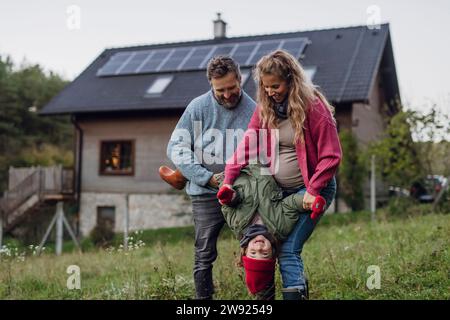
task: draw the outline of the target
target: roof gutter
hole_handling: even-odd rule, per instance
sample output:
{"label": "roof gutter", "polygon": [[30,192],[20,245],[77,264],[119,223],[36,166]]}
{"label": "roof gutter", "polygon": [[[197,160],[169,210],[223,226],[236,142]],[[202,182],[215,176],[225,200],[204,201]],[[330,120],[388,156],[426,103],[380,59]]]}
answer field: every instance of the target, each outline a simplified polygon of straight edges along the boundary
{"label": "roof gutter", "polygon": [[76,120],[76,115],[71,115],[71,121],[78,133],[78,146],[75,142],[74,146],[75,150],[75,154],[77,158],[76,162],[75,177],[76,175],[75,184],[75,190],[77,206],[77,210],[76,217],[77,215],[76,224],[76,232],[78,237],[80,233],[80,209],[81,187],[82,161],[83,140],[83,133],[82,129],[79,125]]}

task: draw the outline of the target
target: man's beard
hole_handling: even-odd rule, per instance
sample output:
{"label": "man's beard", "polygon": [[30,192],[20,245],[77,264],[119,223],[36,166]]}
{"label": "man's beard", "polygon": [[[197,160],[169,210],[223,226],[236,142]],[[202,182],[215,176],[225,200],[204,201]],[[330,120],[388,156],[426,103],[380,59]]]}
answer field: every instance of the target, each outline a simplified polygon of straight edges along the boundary
{"label": "man's beard", "polygon": [[239,93],[231,95],[228,99],[225,99],[223,96],[219,97],[215,95],[214,95],[218,103],[222,106],[227,109],[234,109],[238,104],[240,100],[241,96],[241,91],[239,91]]}

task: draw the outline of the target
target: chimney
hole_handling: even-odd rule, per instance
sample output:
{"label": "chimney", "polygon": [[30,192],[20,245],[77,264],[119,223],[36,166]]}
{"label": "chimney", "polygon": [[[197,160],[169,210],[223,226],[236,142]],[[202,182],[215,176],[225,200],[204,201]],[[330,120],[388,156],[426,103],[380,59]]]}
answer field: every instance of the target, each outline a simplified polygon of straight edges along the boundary
{"label": "chimney", "polygon": [[214,39],[217,39],[226,38],[226,27],[227,23],[221,19],[221,13],[217,13],[217,20],[215,20],[213,21],[214,29]]}

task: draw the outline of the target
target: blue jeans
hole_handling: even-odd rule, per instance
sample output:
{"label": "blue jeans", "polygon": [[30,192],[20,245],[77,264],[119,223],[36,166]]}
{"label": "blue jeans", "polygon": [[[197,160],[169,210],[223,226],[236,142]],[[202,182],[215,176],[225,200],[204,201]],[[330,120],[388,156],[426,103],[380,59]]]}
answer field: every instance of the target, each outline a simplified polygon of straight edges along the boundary
{"label": "blue jeans", "polygon": [[[283,285],[283,288],[297,288],[304,289],[305,287],[304,267],[301,254],[304,244],[308,239],[312,233],[316,225],[322,216],[321,214],[318,219],[312,220],[310,217],[310,211],[306,213],[301,213],[298,221],[286,241],[282,244],[279,257],[278,256]],[[336,194],[336,181],[334,177],[329,183],[320,193],[327,203],[327,208],[329,207]],[[296,191],[299,194],[304,194],[306,191],[306,186]],[[283,194],[284,197],[296,192],[294,191],[285,191]]]}

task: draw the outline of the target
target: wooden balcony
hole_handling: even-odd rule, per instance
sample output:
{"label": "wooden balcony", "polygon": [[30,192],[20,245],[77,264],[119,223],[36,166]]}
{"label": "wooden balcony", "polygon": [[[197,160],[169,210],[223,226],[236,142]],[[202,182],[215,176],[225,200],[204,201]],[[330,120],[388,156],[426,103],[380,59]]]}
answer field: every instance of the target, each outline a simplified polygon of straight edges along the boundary
{"label": "wooden balcony", "polygon": [[4,224],[7,231],[15,225],[30,212],[35,212],[37,207],[46,202],[71,200],[74,196],[74,171],[71,169],[63,169],[61,165],[51,167],[13,168],[9,169],[9,181],[8,190],[4,193],[3,197],[0,201],[0,209],[3,213]]}

